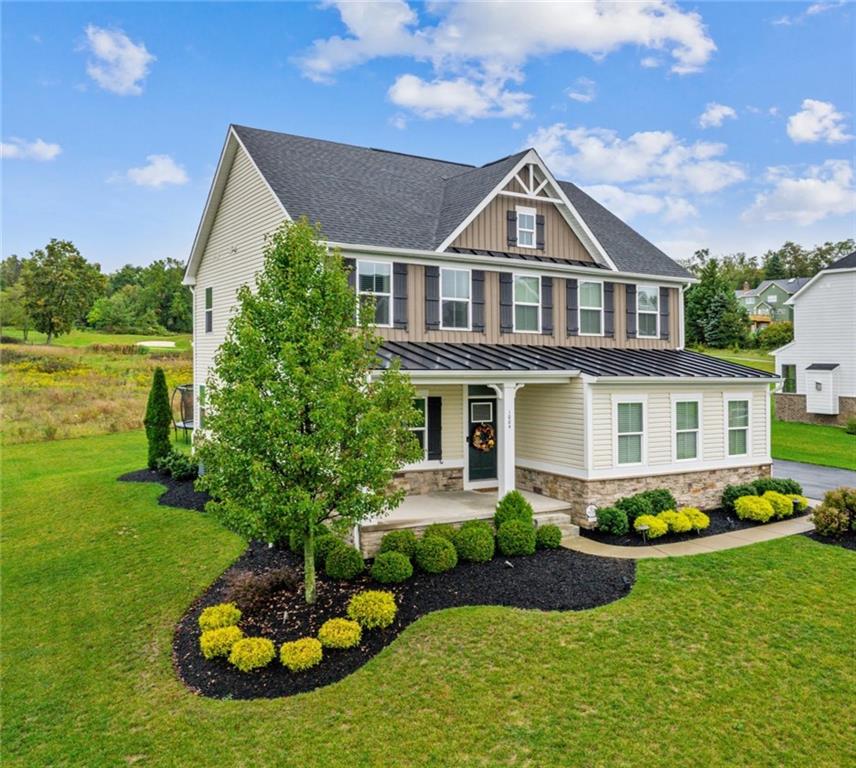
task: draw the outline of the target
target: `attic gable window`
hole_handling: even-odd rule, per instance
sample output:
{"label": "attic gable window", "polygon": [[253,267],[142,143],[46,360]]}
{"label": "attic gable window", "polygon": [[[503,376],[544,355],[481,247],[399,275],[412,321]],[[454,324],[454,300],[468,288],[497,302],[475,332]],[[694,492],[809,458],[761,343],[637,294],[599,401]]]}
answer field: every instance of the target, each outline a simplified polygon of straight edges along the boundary
{"label": "attic gable window", "polygon": [[518,247],[536,249],[536,210],[533,208],[522,207],[518,206],[516,209],[517,217],[517,243]]}

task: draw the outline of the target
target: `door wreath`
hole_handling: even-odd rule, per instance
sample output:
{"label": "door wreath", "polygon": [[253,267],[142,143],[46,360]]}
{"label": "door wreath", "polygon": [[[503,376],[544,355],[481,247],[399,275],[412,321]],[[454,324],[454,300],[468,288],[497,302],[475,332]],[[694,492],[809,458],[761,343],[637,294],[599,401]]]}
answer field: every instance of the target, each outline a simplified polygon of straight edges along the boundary
{"label": "door wreath", "polygon": [[495,431],[492,425],[488,423],[480,423],[474,427],[471,437],[471,444],[476,450],[486,453],[492,451],[496,445],[496,436]]}

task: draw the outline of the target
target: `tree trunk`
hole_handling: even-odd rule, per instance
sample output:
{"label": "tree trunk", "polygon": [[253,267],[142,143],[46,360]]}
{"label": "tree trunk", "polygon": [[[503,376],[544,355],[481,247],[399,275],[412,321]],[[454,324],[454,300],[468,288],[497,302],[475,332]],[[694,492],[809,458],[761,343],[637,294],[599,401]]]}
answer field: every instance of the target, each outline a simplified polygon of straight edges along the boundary
{"label": "tree trunk", "polygon": [[316,585],[314,555],[314,532],[311,527],[304,535],[304,581],[305,601],[309,604],[315,603],[316,598]]}
{"label": "tree trunk", "polygon": [[52,340],[52,335],[53,335],[51,331],[48,331],[46,337],[46,345],[50,345]]}

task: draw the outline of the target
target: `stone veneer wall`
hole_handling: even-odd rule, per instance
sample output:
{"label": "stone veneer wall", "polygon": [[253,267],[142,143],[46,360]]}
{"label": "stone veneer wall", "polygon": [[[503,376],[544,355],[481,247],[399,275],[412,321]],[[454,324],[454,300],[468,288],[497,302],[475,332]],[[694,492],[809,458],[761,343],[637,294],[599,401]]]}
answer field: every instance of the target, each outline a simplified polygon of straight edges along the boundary
{"label": "stone veneer wall", "polygon": [[850,418],[856,418],[856,397],[839,396],[839,411],[838,415],[806,413],[806,396],[802,394],[788,393],[774,393],[776,419],[784,421],[790,421],[826,425],[845,425]]}
{"label": "stone veneer wall", "polygon": [[590,527],[585,510],[588,505],[603,506],[614,503],[617,499],[646,490],[663,487],[668,488],[681,506],[694,506],[703,509],[711,509],[719,507],[722,491],[726,485],[748,482],[771,474],[771,465],[764,464],[745,467],[719,469],[617,479],[585,480],[558,475],[522,467],[516,469],[516,487],[566,501],[570,504],[572,520],[583,527]]}
{"label": "stone veneer wall", "polygon": [[409,495],[423,494],[435,491],[463,491],[463,468],[455,468],[406,471],[398,473],[393,480],[392,485],[395,489],[404,488]]}

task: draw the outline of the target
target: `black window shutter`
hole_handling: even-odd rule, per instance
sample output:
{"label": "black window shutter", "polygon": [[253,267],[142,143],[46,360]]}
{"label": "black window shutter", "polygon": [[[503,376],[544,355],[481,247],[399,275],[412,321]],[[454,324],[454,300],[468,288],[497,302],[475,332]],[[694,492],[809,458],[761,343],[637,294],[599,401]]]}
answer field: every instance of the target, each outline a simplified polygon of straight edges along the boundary
{"label": "black window shutter", "polygon": [[541,308],[542,318],[541,323],[543,335],[553,335],[553,278],[545,276],[541,278]]}
{"label": "black window shutter", "polygon": [[345,267],[348,271],[348,283],[351,288],[355,290],[356,288],[356,260],[352,258],[345,258],[343,260]]}
{"label": "black window shutter", "polygon": [[670,308],[669,304],[670,294],[670,289],[666,287],[659,288],[660,318],[660,339],[668,340],[670,336],[669,327]]}
{"label": "black window shutter", "polygon": [[439,310],[439,267],[435,266],[425,266],[425,317],[426,329],[430,330],[439,328],[440,323]]}
{"label": "black window shutter", "polygon": [[578,280],[573,278],[567,278],[566,281],[566,327],[568,336],[578,336],[579,332],[578,317]]}
{"label": "black window shutter", "polygon": [[510,247],[517,247],[517,216],[515,210],[507,210],[507,245]]}
{"label": "black window shutter", "polygon": [[442,397],[428,397],[427,408],[427,456],[429,460],[438,460],[442,459]]}
{"label": "black window shutter", "polygon": [[614,338],[614,283],[610,282],[604,282],[603,287],[604,323],[604,336],[610,338]]}
{"label": "black window shutter", "polygon": [[536,217],[536,245],[538,250],[545,250],[545,216],[539,213]]}
{"label": "black window shutter", "polygon": [[406,263],[393,263],[393,324],[395,328],[407,329],[407,315],[408,297],[407,288],[408,266]]}
{"label": "black window shutter", "polygon": [[473,270],[471,273],[472,289],[472,330],[476,332],[484,332],[485,328],[485,275],[483,270]]}
{"label": "black window shutter", "polygon": [[636,310],[637,305],[636,294],[636,286],[631,284],[626,284],[626,338],[632,339],[637,337]]}
{"label": "black window shutter", "polygon": [[504,272],[500,272],[499,276],[500,290],[500,333],[513,333],[513,277],[512,273]]}

